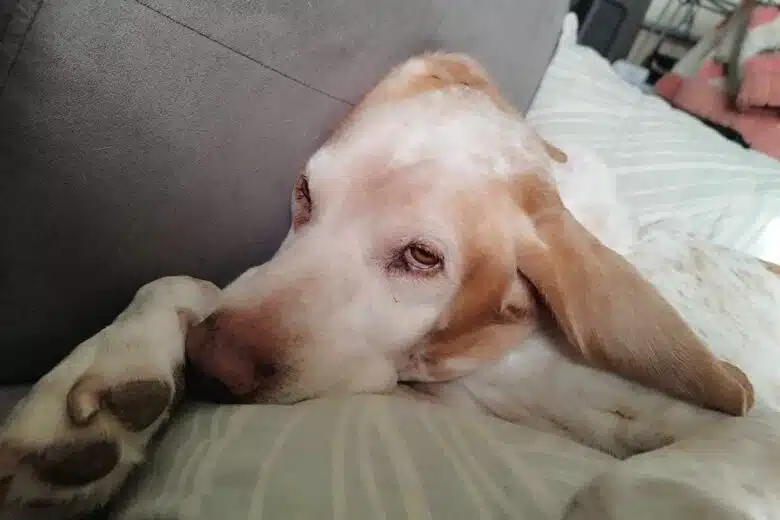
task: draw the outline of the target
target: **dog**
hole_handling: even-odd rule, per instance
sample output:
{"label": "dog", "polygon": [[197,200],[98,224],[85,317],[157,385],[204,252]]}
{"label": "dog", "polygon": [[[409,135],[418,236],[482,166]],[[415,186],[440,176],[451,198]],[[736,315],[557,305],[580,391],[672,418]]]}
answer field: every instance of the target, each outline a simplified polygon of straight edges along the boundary
{"label": "dog", "polygon": [[187,357],[189,392],[198,389],[214,400],[241,403],[291,403],[319,397],[371,392],[405,395],[496,416],[564,436],[620,457],[659,448],[725,417],[760,414],[780,407],[780,268],[710,244],[667,225],[639,229],[617,196],[614,177],[595,158],[581,151],[561,150],[543,140],[504,99],[481,66],[466,55],[434,53],[412,58],[392,71],[353,111],[309,161],[292,191],[292,226],[274,258],[250,269],[221,291],[209,283],[185,277],[165,278],[144,287],[117,321],[78,348],[32,389],[7,420],[0,442],[0,480],[5,504],[68,503],[83,510],[105,503],[143,457],[148,442],[165,422],[182,390],[181,367]]}

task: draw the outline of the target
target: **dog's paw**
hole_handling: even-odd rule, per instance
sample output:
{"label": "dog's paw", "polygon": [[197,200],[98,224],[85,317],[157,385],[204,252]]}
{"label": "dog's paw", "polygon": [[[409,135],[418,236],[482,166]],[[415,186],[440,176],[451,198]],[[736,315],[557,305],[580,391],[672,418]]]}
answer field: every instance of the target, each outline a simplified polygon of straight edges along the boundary
{"label": "dog's paw", "polygon": [[183,392],[184,343],[189,324],[203,318],[209,311],[219,290],[214,286],[182,277],[153,282],[140,291],[131,305],[113,323],[79,346],[55,368],[40,380],[10,414],[0,432],[0,503],[7,507],[60,506],[69,513],[79,513],[102,506],[116,493],[134,467],[143,461],[148,444],[168,418]]}
{"label": "dog's paw", "polygon": [[148,443],[166,420],[181,394],[183,380],[173,372],[167,374],[156,366],[142,367],[136,364],[130,372],[117,371],[112,375],[89,370],[79,376],[69,369],[67,358],[64,364],[44,378],[16,408],[8,419],[0,438],[0,500],[10,506],[40,506],[59,505],[79,512],[105,504],[119,488],[131,470],[143,460]]}
{"label": "dog's paw", "polygon": [[163,376],[149,379],[142,377],[121,382],[110,383],[98,375],[89,375],[80,378],[67,394],[66,407],[68,417],[75,426],[87,426],[96,419],[99,413],[104,410],[110,412],[124,428],[132,432],[139,432],[147,429],[166,413],[181,389],[181,377],[175,377],[172,383]]}

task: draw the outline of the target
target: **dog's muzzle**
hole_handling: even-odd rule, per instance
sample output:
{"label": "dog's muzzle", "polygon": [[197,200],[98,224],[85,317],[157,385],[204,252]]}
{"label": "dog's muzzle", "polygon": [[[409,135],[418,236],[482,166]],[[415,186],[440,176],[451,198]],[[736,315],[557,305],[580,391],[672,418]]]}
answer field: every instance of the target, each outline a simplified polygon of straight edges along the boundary
{"label": "dog's muzzle", "polygon": [[186,356],[185,377],[188,395],[195,399],[221,403],[238,403],[251,401],[261,383],[258,379],[258,375],[263,375],[256,368],[251,346],[241,341],[222,330],[221,323],[222,319],[220,314],[216,313],[208,317],[201,323],[189,329],[185,347]]}

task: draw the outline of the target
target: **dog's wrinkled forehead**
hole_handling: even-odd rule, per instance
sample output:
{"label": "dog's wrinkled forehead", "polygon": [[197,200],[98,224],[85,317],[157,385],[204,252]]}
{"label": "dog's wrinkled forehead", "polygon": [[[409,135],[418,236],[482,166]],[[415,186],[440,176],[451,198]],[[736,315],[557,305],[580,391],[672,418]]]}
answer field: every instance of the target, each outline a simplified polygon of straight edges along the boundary
{"label": "dog's wrinkled forehead", "polygon": [[337,134],[310,159],[306,169],[312,177],[323,178],[342,177],[363,178],[402,171],[421,163],[427,164],[426,170],[446,173],[447,182],[507,179],[519,172],[537,168],[546,169],[549,159],[530,127],[514,115],[504,112],[483,92],[463,86],[453,85],[445,88],[423,92],[403,100],[361,108]]}

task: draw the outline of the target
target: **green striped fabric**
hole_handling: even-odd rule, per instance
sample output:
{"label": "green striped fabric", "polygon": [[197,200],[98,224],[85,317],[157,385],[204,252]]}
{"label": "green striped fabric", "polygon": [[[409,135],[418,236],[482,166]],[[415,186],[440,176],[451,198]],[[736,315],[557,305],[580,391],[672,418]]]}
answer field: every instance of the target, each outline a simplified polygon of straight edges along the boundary
{"label": "green striped fabric", "polygon": [[492,418],[394,397],[365,395],[333,400],[317,400],[292,406],[201,406],[186,408],[177,417],[116,507],[115,520],[311,520],[483,519],[518,518],[559,520],[571,495],[614,464],[610,457],[553,435],[540,433]]}

